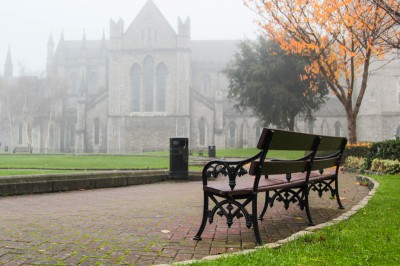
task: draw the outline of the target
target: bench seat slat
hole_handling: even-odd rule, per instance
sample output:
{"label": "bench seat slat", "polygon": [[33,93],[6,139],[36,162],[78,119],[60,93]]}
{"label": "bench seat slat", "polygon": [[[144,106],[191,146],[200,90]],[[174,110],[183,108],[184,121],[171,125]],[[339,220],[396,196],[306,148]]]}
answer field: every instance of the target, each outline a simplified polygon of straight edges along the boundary
{"label": "bench seat slat", "polygon": [[[226,181],[222,182],[215,182],[211,184],[204,187],[204,190],[212,193],[217,195],[226,196],[233,196],[250,194],[253,191],[254,177],[247,175],[241,178],[241,182],[238,182],[234,190],[231,189]],[[276,189],[280,189],[288,187],[292,187],[301,186],[305,181],[305,177],[306,173],[295,173],[291,175],[291,180],[288,182],[285,174],[276,175],[272,175],[267,178],[260,179],[260,180],[257,192],[271,191]],[[329,179],[334,175],[335,175],[335,171],[326,171],[321,175],[318,170],[311,172],[309,182],[311,183],[322,180]]]}

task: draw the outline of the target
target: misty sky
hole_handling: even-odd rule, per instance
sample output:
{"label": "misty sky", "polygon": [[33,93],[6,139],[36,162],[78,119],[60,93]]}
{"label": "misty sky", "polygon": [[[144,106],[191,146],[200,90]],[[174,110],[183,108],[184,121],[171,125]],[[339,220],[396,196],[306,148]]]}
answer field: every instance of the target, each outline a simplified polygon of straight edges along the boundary
{"label": "misty sky", "polygon": [[[127,29],[147,0],[117,0],[109,1],[87,0],[9,0],[0,10],[0,72],[3,76],[4,65],[6,58],[8,46],[10,44],[15,76],[19,74],[21,64],[27,73],[39,74],[45,70],[46,50],[47,42],[51,32],[56,46],[63,30],[65,40],[72,40],[81,39],[85,29],[87,40],[100,39],[104,29],[107,39],[109,39],[109,27],[110,19],[118,20],[120,18],[124,19],[125,30]],[[256,14],[243,5],[243,0],[153,0],[176,32],[178,16],[184,19],[189,16],[191,20],[191,38],[195,40],[202,40],[225,39],[229,40],[249,38],[254,39],[259,30],[255,22]]]}

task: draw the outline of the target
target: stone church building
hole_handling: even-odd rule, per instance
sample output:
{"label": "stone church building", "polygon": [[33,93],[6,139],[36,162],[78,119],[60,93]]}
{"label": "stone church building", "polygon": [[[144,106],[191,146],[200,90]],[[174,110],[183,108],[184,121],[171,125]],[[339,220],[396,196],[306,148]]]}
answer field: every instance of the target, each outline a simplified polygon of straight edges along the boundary
{"label": "stone church building", "polygon": [[[56,46],[50,35],[48,45],[46,73],[47,77],[63,85],[50,115],[27,120],[14,121],[14,129],[11,134],[9,127],[3,125],[0,129],[0,136],[4,146],[32,146],[34,152],[115,153],[127,153],[168,149],[170,137],[188,137],[190,148],[213,146],[217,148],[239,148],[254,147],[259,137],[261,125],[251,113],[237,113],[227,95],[228,79],[220,72],[232,58],[238,41],[202,40],[191,40],[189,18],[183,21],[179,19],[176,33],[152,0],[148,0],[133,22],[127,28],[122,20],[110,22],[110,34],[108,38],[104,35],[98,40],[87,40],[84,33],[80,40],[65,40],[62,34]],[[379,75],[372,77],[369,86],[378,88],[368,90],[358,122],[359,141],[373,141],[387,139],[400,134],[400,69],[398,61],[383,67]],[[343,107],[332,97],[317,114],[314,123],[303,123],[299,117],[296,127],[298,131],[347,136],[346,119]],[[12,75],[11,55],[6,60],[4,77],[10,79]]]}
{"label": "stone church building", "polygon": [[[66,91],[62,100],[57,103],[58,109],[52,122],[50,136],[45,144],[46,125],[32,126],[32,146],[36,152],[75,152],[126,153],[168,149],[170,137],[188,137],[192,148],[214,145],[218,148],[253,146],[260,131],[260,126],[256,118],[249,114],[241,114],[235,111],[227,97],[227,79],[220,73],[230,59],[235,48],[235,41],[195,41],[190,38],[190,19],[178,20],[178,33],[172,28],[153,1],[149,0],[127,28],[123,21],[110,21],[110,34],[108,39],[104,35],[98,40],[87,40],[84,33],[81,40],[65,40],[62,35],[57,45],[49,37],[46,74],[64,83]],[[26,146],[25,134],[21,133],[23,141],[19,145]],[[22,131],[27,128],[24,124]]]}

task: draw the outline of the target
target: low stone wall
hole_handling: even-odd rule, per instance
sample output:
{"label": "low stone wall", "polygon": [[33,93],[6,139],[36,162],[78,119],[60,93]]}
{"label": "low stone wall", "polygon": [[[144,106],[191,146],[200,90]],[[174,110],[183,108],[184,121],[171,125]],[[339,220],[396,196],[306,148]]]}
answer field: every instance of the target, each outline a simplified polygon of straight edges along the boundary
{"label": "low stone wall", "polygon": [[[40,193],[58,192],[74,190],[91,189],[126,186],[155,183],[166,180],[168,176],[168,170],[138,170],[130,171],[126,170],[122,171],[117,170],[115,171],[102,171],[78,173],[55,174],[14,176],[0,177],[0,196],[5,196]],[[200,180],[200,173],[192,172],[189,175],[188,180]]]}

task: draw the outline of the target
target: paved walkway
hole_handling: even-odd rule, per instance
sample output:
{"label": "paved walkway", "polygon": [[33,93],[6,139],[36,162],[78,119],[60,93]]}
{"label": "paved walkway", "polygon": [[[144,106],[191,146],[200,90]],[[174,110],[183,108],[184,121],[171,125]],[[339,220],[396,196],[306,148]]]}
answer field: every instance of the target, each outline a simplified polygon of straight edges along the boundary
{"label": "paved walkway", "polygon": [[[191,239],[196,233],[201,220],[202,202],[201,182],[164,182],[155,184],[96,190],[34,195],[0,198],[0,265],[95,265],[145,265],[169,263],[218,254],[253,248],[255,244],[252,230],[245,227],[243,218],[235,221],[232,227],[228,229],[223,218],[206,227],[202,241],[197,242]],[[286,212],[280,203],[267,212],[267,218],[259,225],[264,243],[277,241],[307,227],[305,214],[295,205]],[[342,201],[347,210],[337,210],[336,200],[329,199],[328,195],[324,196],[323,200],[311,199],[311,209],[316,223],[322,223],[335,217],[349,209],[363,198],[368,192],[368,188],[357,185],[352,174],[340,176]]]}

